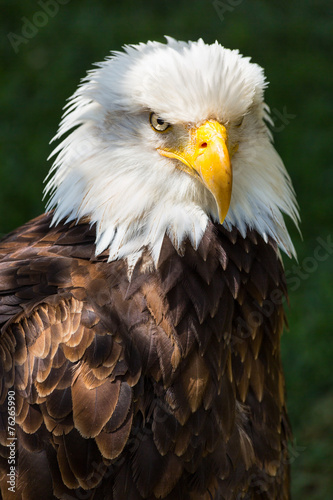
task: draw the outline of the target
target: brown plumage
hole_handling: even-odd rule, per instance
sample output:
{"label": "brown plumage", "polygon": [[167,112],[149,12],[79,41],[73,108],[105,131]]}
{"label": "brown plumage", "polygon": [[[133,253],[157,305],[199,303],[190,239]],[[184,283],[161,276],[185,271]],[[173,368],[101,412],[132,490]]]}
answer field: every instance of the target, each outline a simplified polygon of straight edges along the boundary
{"label": "brown plumage", "polygon": [[[145,254],[137,263],[129,280],[124,260],[107,262],[107,253],[95,256],[95,227],[83,221],[77,225],[62,224],[50,229],[51,213],[32,221],[4,238],[0,244],[0,318],[1,324],[0,355],[1,377],[1,489],[3,499],[96,499],[117,500],[162,499],[221,500],[287,499],[289,487],[287,448],[290,432],[286,411],[279,344],[284,321],[283,303],[286,297],[285,278],[275,242],[265,243],[259,234],[250,230],[244,239],[235,228],[230,232],[218,224],[209,224],[197,251],[186,241],[180,256],[166,235],[156,270],[145,265]],[[7,391],[14,388],[16,396],[16,463],[18,475],[16,494],[8,491]]]}

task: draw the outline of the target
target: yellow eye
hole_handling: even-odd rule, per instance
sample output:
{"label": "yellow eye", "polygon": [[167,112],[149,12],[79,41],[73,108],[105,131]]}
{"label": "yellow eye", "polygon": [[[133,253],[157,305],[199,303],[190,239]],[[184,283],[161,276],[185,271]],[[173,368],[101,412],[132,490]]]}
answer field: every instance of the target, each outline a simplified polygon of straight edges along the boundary
{"label": "yellow eye", "polygon": [[158,131],[159,132],[163,132],[167,130],[170,126],[170,124],[161,118],[156,115],[155,113],[151,113],[150,116],[150,123],[154,130]]}

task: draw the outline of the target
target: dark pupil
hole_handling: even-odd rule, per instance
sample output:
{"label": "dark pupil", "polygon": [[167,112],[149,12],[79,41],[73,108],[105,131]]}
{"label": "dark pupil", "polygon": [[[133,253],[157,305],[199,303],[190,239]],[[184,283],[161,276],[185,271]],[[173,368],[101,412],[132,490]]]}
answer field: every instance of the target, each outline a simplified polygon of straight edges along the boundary
{"label": "dark pupil", "polygon": [[163,125],[164,124],[164,120],[160,118],[157,119],[157,124],[159,125]]}

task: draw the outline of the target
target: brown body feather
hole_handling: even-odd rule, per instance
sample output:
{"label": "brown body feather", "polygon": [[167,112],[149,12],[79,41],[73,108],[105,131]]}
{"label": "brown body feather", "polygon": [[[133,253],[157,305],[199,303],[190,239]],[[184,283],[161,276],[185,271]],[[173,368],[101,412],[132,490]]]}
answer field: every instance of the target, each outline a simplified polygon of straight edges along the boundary
{"label": "brown body feather", "polygon": [[[220,226],[210,224],[197,251],[187,242],[182,256],[178,255],[169,240],[165,237],[157,270],[138,262],[129,281],[125,261],[107,262],[107,254],[95,258],[94,231],[86,222],[73,226],[62,224],[50,229],[51,215],[44,215],[22,227],[0,242],[0,316],[1,422],[0,426],[1,490],[3,499],[76,499],[134,500],[145,499],[234,500],[238,499],[287,500],[289,496],[287,445],[290,434],[284,398],[284,382],[280,357],[280,336],[284,322],[283,302],[286,296],[284,274],[275,244],[265,243],[258,234],[250,231],[245,239],[235,230],[228,232]],[[16,451],[17,485],[15,494],[8,491],[7,390],[16,391]]]}

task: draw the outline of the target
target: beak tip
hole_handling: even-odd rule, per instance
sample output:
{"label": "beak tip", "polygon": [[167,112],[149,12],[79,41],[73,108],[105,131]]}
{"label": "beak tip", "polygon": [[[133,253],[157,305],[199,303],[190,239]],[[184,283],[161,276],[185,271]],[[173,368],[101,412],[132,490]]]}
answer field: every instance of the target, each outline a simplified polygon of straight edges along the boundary
{"label": "beak tip", "polygon": [[218,211],[218,215],[219,223],[222,225],[224,222],[229,212],[230,206],[230,198],[227,202],[221,203],[218,202],[218,199],[215,198],[217,205]]}
{"label": "beak tip", "polygon": [[219,223],[222,225],[224,222],[227,214],[226,213],[224,214],[225,213],[222,214],[219,210]]}

